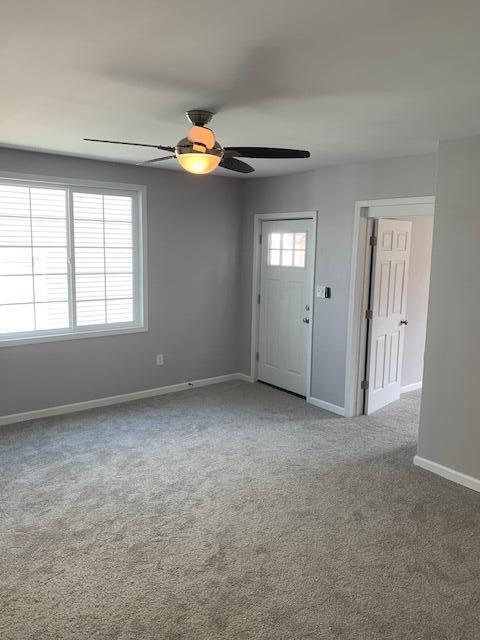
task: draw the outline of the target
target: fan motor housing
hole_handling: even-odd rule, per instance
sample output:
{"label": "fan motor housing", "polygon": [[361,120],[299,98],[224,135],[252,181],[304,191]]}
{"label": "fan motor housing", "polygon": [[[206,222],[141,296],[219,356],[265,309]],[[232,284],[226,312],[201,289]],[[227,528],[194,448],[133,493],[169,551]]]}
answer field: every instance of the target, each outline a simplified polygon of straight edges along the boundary
{"label": "fan motor housing", "polygon": [[190,123],[194,125],[201,126],[208,124],[211,120],[214,114],[206,110],[196,109],[194,110],[190,110],[186,112],[186,116]]}

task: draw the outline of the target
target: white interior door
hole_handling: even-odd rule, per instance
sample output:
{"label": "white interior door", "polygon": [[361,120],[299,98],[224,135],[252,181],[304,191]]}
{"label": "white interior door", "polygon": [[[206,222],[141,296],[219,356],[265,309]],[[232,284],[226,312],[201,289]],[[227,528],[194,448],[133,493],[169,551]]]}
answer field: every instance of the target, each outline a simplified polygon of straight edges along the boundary
{"label": "white interior door", "polygon": [[312,327],[312,312],[310,306],[312,302],[314,252],[314,225],[312,220],[303,219],[262,222],[262,231],[260,289],[260,312],[258,366],[258,379],[304,396],[307,395],[308,348]]}
{"label": "white interior door", "polygon": [[368,388],[366,395],[366,413],[369,414],[392,402],[400,397],[404,336],[407,320],[405,315],[406,311],[408,276],[412,225],[409,220],[379,219],[376,223],[375,236],[377,240],[373,250],[372,265],[371,297],[370,301],[371,317],[369,328],[368,352],[367,356]]}

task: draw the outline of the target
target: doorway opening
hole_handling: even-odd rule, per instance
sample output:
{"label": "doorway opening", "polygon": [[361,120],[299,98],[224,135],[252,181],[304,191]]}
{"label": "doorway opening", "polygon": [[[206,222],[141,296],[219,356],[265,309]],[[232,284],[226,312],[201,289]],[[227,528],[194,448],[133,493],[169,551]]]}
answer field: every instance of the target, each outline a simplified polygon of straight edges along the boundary
{"label": "doorway opening", "polygon": [[254,217],[254,254],[252,300],[251,376],[253,381],[260,381],[310,399],[313,320],[313,289],[315,261],[317,212],[295,212],[282,214],[259,214]]}
{"label": "doorway opening", "polygon": [[420,389],[422,385],[430,273],[433,227],[434,197],[425,197],[359,203],[357,250],[353,295],[354,306],[350,339],[350,360],[347,364],[346,404],[350,415],[370,414],[400,398],[401,394]]}

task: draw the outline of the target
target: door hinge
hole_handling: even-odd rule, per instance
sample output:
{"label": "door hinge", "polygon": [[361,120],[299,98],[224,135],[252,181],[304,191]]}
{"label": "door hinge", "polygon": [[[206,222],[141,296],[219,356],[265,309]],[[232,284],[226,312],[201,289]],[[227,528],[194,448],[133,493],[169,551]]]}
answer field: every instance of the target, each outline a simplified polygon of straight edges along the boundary
{"label": "door hinge", "polygon": [[261,246],[262,242],[262,234],[260,234],[259,237],[259,243]]}
{"label": "door hinge", "polygon": [[371,309],[367,309],[365,313],[365,318],[369,320],[373,319],[373,310]]}
{"label": "door hinge", "polygon": [[363,380],[361,383],[361,389],[363,390],[367,390],[369,387],[369,381],[367,380]]}
{"label": "door hinge", "polygon": [[257,303],[260,304],[260,301],[261,297],[259,293],[257,296]]}
{"label": "door hinge", "polygon": [[371,236],[370,237],[369,242],[370,246],[376,246],[377,244],[377,237],[373,235]]}
{"label": "door hinge", "polygon": [[256,361],[259,361],[259,353],[257,350],[256,355]]}

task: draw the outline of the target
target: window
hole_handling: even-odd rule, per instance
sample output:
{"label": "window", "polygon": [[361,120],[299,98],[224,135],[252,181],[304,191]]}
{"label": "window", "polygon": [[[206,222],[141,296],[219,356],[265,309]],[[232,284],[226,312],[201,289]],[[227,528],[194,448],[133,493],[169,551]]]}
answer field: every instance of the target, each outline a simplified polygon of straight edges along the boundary
{"label": "window", "polygon": [[143,328],[141,190],[124,190],[85,185],[47,183],[0,179],[0,341],[21,340],[86,335]]}
{"label": "window", "polygon": [[270,266],[284,266],[305,268],[306,240],[306,232],[300,232],[298,233],[270,233],[268,237],[268,259],[267,264]]}

